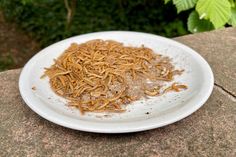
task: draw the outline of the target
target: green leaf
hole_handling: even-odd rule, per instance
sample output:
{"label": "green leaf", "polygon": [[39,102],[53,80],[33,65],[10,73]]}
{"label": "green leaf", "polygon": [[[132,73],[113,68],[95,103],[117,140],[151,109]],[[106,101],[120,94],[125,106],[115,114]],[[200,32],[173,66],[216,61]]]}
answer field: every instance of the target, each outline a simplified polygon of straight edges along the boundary
{"label": "green leaf", "polygon": [[229,1],[231,5],[231,7],[235,7],[236,3],[236,1],[234,0],[229,0]]}
{"label": "green leaf", "polygon": [[188,29],[191,33],[202,32],[207,31],[215,29],[214,28],[213,24],[209,21],[204,19],[200,19],[198,13],[196,11],[192,11],[188,18],[188,22],[187,23]]}
{"label": "green leaf", "polygon": [[164,0],[165,5],[166,4],[170,1],[172,0]]}
{"label": "green leaf", "polygon": [[197,1],[198,0],[173,0],[174,5],[176,6],[177,10],[178,13],[182,11],[187,10],[194,7]]}
{"label": "green leaf", "polygon": [[196,7],[196,9],[200,16],[200,19],[204,18],[205,19],[209,19],[213,24],[215,28],[219,28],[225,25],[228,20],[229,20],[231,13],[231,6],[228,0],[198,0]]}
{"label": "green leaf", "polygon": [[231,16],[228,23],[233,26],[236,27],[236,8],[231,8]]}

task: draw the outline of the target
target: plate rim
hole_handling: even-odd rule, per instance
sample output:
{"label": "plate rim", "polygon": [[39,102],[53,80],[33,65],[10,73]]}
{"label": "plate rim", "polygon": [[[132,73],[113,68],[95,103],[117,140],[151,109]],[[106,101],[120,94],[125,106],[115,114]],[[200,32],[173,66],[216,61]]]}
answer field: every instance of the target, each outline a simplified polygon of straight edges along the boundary
{"label": "plate rim", "polygon": [[[171,39],[157,35],[153,34],[140,32],[130,31],[103,31],[101,32],[96,32],[79,35],[68,38],[55,43],[44,48],[37,53],[26,63],[21,72],[19,79],[19,90],[22,97],[27,106],[40,116],[49,121],[58,125],[68,128],[82,131],[100,133],[121,133],[136,132],[153,129],[165,126],[176,122],[189,116],[203,106],[210,96],[213,90],[214,84],[214,76],[211,68],[207,61],[196,51],[186,45]],[[175,117],[165,121],[158,125],[152,124],[142,126],[138,126],[130,129],[131,128],[126,128],[106,129],[89,127],[85,126],[77,125],[70,124],[57,118],[50,115],[47,115],[42,111],[33,105],[29,98],[28,98],[26,93],[24,91],[24,83],[25,85],[24,79],[24,75],[26,75],[29,69],[31,69],[30,65],[32,65],[34,60],[45,53],[47,53],[47,51],[42,51],[57,44],[65,42],[65,41],[80,37],[81,38],[92,35],[96,35],[103,34],[109,33],[107,34],[114,33],[139,34],[141,35],[153,37],[157,37],[162,40],[164,40],[179,46],[185,49],[187,53],[190,53],[194,55],[194,57],[198,57],[204,65],[204,71],[207,71],[209,77],[209,81],[210,83],[207,91],[205,91],[205,95],[203,96],[199,102],[195,102],[195,106],[190,109],[188,109],[188,112],[185,112],[181,114],[177,117]]]}

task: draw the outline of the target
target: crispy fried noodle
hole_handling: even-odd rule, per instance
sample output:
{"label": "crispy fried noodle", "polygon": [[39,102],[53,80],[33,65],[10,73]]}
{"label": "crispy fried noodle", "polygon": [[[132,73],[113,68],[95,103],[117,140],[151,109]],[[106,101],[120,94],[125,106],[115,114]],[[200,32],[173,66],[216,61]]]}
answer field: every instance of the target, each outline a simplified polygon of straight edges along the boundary
{"label": "crispy fried noodle", "polygon": [[165,84],[174,80],[174,76],[182,74],[183,70],[176,70],[171,63],[171,59],[162,55],[156,54],[150,49],[144,46],[138,47],[125,46],[121,43],[110,40],[103,40],[97,39],[80,44],[72,43],[70,47],[60,56],[54,60],[55,63],[49,68],[45,68],[45,73],[42,77],[48,76],[52,90],[57,94],[69,100],[69,105],[76,107],[83,113],[88,111],[93,112],[121,112],[125,111],[125,105],[130,103],[130,102],[151,96],[158,96],[169,91],[175,91],[177,92],[187,88],[187,86],[182,84],[174,83],[169,87],[165,88]]}

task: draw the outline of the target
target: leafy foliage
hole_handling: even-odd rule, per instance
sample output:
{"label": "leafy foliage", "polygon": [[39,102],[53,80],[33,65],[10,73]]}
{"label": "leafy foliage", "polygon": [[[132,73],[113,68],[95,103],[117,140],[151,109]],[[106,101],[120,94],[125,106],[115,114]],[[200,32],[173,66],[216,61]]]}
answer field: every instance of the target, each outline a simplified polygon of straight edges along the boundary
{"label": "leafy foliage", "polygon": [[178,13],[182,11],[187,10],[194,7],[197,1],[198,0],[173,0],[173,2],[177,9]]}
{"label": "leafy foliage", "polygon": [[[231,9],[231,14],[232,12],[230,19],[228,23],[233,26],[236,27],[236,7],[235,7]],[[235,2],[235,4],[236,4],[236,3]]]}
{"label": "leafy foliage", "polygon": [[111,30],[124,30],[139,31],[159,34],[164,36],[171,37],[187,34],[187,29],[184,23],[187,16],[184,12],[181,16],[177,16],[176,9],[171,3],[164,5],[164,2],[158,3],[154,0],[144,1],[146,0],[113,0],[115,1],[105,0],[101,1],[93,0],[85,1],[87,0],[77,1],[75,13],[69,27],[67,27],[67,10],[65,6],[64,1],[52,0],[0,0],[0,7],[3,11],[6,18],[15,22],[25,30],[31,33],[33,37],[40,41],[43,46],[46,46],[56,41],[75,35],[91,32]]}
{"label": "leafy foliage", "polygon": [[173,4],[176,6],[178,14],[179,13],[183,11],[191,9],[191,11],[194,6],[196,11],[192,11],[188,18],[188,30],[193,33],[211,30],[214,29],[222,28],[223,27],[227,24],[234,26],[236,26],[236,1],[234,0],[172,0]]}
{"label": "leafy foliage", "polygon": [[172,0],[164,0],[165,4],[166,4]]}
{"label": "leafy foliage", "polygon": [[196,11],[192,11],[190,15],[189,16],[187,26],[188,24],[188,27],[189,31],[193,33],[200,32],[201,32],[214,29],[214,27],[210,21],[206,20],[201,20],[199,17],[198,13]]}
{"label": "leafy foliage", "polygon": [[209,19],[213,24],[215,28],[219,28],[226,24],[230,17],[231,13],[231,6],[228,0],[199,0],[196,6],[196,10],[197,10],[200,16],[200,17],[204,17],[204,19]]}

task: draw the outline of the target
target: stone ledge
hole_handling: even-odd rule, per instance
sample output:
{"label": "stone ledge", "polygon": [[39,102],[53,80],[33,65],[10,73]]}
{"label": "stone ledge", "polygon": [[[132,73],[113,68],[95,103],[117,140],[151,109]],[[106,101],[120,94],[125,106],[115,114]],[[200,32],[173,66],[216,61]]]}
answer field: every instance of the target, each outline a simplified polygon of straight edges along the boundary
{"label": "stone ledge", "polygon": [[228,29],[223,29],[210,32],[194,34],[176,38],[174,39],[176,40],[187,45],[195,50],[201,54],[207,61],[210,65],[213,70],[214,75],[215,79],[215,83],[223,87],[235,96],[236,94],[236,59],[236,28],[226,28]]}
{"label": "stone ledge", "polygon": [[128,134],[118,134],[114,135],[89,133],[68,129],[54,124],[42,118],[28,108],[21,98],[18,89],[18,80],[21,69],[5,71],[0,73],[0,121],[0,155],[5,156],[99,156],[167,156],[225,156],[230,157],[236,156],[236,116],[235,93],[236,93],[235,80],[236,40],[236,31],[235,27],[211,32],[185,36],[181,37],[175,39],[193,48],[206,58],[213,69],[215,76],[215,86],[211,96],[202,108],[190,116],[176,123],[160,128],[143,132]]}

